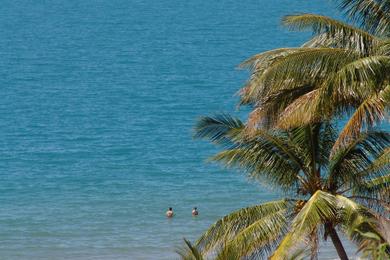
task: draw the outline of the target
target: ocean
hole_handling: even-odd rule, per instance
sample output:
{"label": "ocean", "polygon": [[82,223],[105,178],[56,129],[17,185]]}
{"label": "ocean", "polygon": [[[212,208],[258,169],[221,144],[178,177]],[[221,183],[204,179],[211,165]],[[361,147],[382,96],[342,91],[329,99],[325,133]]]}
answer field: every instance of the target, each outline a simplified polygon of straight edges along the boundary
{"label": "ocean", "polygon": [[[242,1],[148,0],[18,1],[3,0],[0,10],[0,206],[0,259],[177,259],[176,248],[181,245],[184,237],[193,241],[218,218],[236,209],[281,197],[277,192],[247,180],[241,173],[204,161],[218,150],[213,145],[192,138],[192,129],[198,117],[219,112],[231,112],[245,119],[247,109],[237,110],[237,91],[248,77],[248,72],[236,69],[238,64],[252,55],[270,49],[287,46],[298,46],[310,37],[310,33],[291,32],[281,26],[280,20],[283,15],[300,12],[312,12],[337,16],[334,3],[324,0],[252,0]],[[331,246],[321,251],[322,259],[335,259],[335,253]],[[168,221],[164,215],[168,207],[174,208],[176,216]],[[200,214],[198,218],[191,218],[191,208],[198,206]]]}

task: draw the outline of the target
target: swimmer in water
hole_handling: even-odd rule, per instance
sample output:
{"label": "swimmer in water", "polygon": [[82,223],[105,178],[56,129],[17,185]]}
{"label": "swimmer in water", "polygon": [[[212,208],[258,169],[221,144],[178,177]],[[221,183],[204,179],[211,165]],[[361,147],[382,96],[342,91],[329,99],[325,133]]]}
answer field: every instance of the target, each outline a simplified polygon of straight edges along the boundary
{"label": "swimmer in water", "polygon": [[194,207],[192,211],[192,216],[197,216],[199,213],[197,209],[197,207]]}
{"label": "swimmer in water", "polygon": [[174,214],[173,211],[172,207],[169,207],[168,211],[166,212],[166,216],[169,218],[173,217]]}

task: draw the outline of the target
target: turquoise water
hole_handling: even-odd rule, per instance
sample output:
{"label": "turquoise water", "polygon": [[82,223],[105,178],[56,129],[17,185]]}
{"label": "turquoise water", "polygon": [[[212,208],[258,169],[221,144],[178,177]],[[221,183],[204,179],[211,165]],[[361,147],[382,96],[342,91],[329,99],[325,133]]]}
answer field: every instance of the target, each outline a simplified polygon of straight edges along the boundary
{"label": "turquoise water", "polygon": [[[247,181],[245,177],[212,164],[205,164],[204,160],[216,150],[208,143],[192,140],[192,127],[197,117],[219,111],[234,111],[237,100],[234,94],[247,78],[247,72],[235,70],[235,66],[250,55],[272,48],[300,45],[309,35],[289,32],[281,27],[279,22],[281,15],[301,11],[334,14],[328,1],[287,0],[209,1],[148,0],[18,1],[2,1],[0,12],[0,74],[1,90],[0,115],[0,259],[171,259],[177,257],[174,251],[184,237],[194,239],[218,218],[232,210],[278,197],[275,193]],[[176,211],[176,217],[170,221],[163,215],[169,205]],[[192,206],[198,206],[201,215],[195,219],[190,216]],[[324,257],[335,256],[325,250]]]}

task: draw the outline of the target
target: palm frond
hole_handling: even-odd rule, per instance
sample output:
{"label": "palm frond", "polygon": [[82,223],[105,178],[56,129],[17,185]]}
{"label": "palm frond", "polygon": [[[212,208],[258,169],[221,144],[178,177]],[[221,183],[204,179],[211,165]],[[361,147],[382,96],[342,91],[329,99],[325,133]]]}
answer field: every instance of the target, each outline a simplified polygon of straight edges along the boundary
{"label": "palm frond", "polygon": [[390,148],[388,148],[383,151],[383,153],[374,160],[368,168],[358,174],[363,177],[363,182],[352,190],[352,197],[356,198],[367,206],[374,209],[379,212],[383,212],[385,210],[390,211]]}
{"label": "palm frond", "polygon": [[376,34],[383,35],[389,32],[390,24],[390,6],[388,1],[379,0],[339,0],[340,4],[340,9],[344,11],[353,21],[358,22],[367,30]]}
{"label": "palm frond", "polygon": [[[352,169],[353,173],[351,178],[355,178],[351,184],[351,190],[348,190],[349,198],[352,198],[363,205],[377,212],[383,212],[390,209],[390,179],[389,175],[390,167],[390,149],[386,148],[381,154],[371,161],[365,169],[360,172],[356,172]],[[343,174],[349,175],[348,172]]]}
{"label": "palm frond", "polygon": [[287,106],[284,110],[279,116],[276,126],[283,129],[290,129],[304,125],[313,124],[319,122],[323,118],[324,114],[322,114],[320,110],[321,98],[321,89],[316,89],[312,91],[303,95]]}
{"label": "palm frond", "polygon": [[266,258],[275,249],[283,234],[286,232],[288,224],[288,219],[286,216],[288,212],[287,210],[282,210],[266,216],[258,220],[237,234],[233,239],[228,242],[222,250],[222,255],[225,252],[235,252],[237,259],[244,257]]}
{"label": "palm frond", "polygon": [[379,55],[390,56],[390,40],[386,38],[381,40],[376,47],[375,52],[376,55]]}
{"label": "palm frond", "polygon": [[386,108],[388,107],[390,99],[390,87],[388,86],[377,95],[372,96],[363,101],[360,105],[354,112],[343,129],[340,133],[338,138],[333,148],[333,154],[338,148],[338,147],[349,142],[351,140],[355,139],[361,132],[365,126],[367,131],[371,127],[380,122],[385,118],[386,114]]}
{"label": "palm frond", "polygon": [[[390,188],[390,174],[388,174],[386,175],[380,176],[367,181],[366,186],[367,184],[367,188],[372,189],[379,190],[380,192]],[[390,202],[390,198],[387,198],[389,202]],[[387,194],[389,194],[389,190],[386,191],[388,191]]]}
{"label": "palm frond", "polygon": [[329,48],[301,48],[299,52],[292,53],[280,59],[267,69],[264,73],[251,75],[257,78],[257,84],[253,86],[248,94],[260,101],[271,94],[281,90],[295,88],[300,86],[318,84],[318,80],[324,79],[328,77],[328,73],[336,71],[343,66],[361,57],[358,53],[343,49]]}
{"label": "palm frond", "polygon": [[[380,216],[376,215],[370,211],[366,208],[351,200],[343,196],[337,195],[337,200],[340,207],[340,216],[339,218],[342,229],[346,233],[348,237],[358,245],[359,249],[365,251],[365,253],[368,253],[368,244],[375,244],[375,247],[384,242],[386,237],[385,231],[381,225]],[[378,259],[371,253],[369,255],[374,259]],[[390,256],[389,251],[385,255]]]}
{"label": "palm frond", "polygon": [[337,37],[333,38],[328,37],[327,33],[323,33],[321,34],[315,35],[309,40],[300,46],[303,48],[314,48],[327,47],[338,46],[337,48],[340,48],[339,44],[340,42]]}
{"label": "palm frond", "polygon": [[208,139],[217,144],[223,144],[228,145],[234,143],[234,137],[238,135],[244,128],[244,124],[237,118],[235,118],[227,114],[219,114],[212,117],[201,117],[197,122],[194,129],[195,133],[193,138],[199,138]]}
{"label": "palm frond", "polygon": [[352,198],[369,208],[370,208],[381,214],[385,213],[386,216],[390,211],[390,175],[389,173],[367,180],[357,188],[353,190],[353,195],[349,197]]}
{"label": "palm frond", "polygon": [[175,251],[179,255],[182,260],[205,260],[200,251],[193,245],[192,245],[190,241],[184,238],[184,246]]}
{"label": "palm frond", "polygon": [[329,160],[331,152],[331,150],[336,140],[337,140],[338,132],[335,127],[330,123],[332,122],[326,122],[321,124],[321,131],[319,137],[318,136],[319,142],[319,149],[317,161],[322,168],[322,169],[327,170],[329,165]]}
{"label": "palm frond", "polygon": [[275,126],[280,120],[280,115],[284,112],[289,111],[291,107],[300,102],[299,100],[302,99],[302,96],[307,96],[317,91],[312,85],[302,85],[291,88],[276,90],[268,95],[267,97],[262,100],[258,107],[255,108],[255,110],[262,113],[255,113],[254,116],[248,118],[248,123],[247,128],[253,127],[258,128],[271,128]]}
{"label": "palm frond", "polygon": [[288,209],[291,205],[292,201],[285,200],[274,201],[238,210],[220,219],[207,230],[199,239],[196,243],[196,248],[201,251],[203,255],[216,248],[233,239],[242,231],[249,227],[256,222],[266,217]]}
{"label": "palm frond", "polygon": [[237,166],[247,171],[250,177],[260,180],[264,178],[270,183],[275,184],[287,191],[295,188],[299,183],[306,188],[306,180],[299,174],[308,174],[308,170],[302,159],[304,155],[301,151],[298,146],[289,141],[288,136],[284,133],[280,131],[272,131],[257,130],[250,139],[240,140],[236,147],[221,152],[210,159],[221,162],[230,167]]}
{"label": "palm frond", "polygon": [[246,69],[248,69],[252,71],[260,71],[264,70],[275,61],[279,58],[295,52],[300,51],[300,49],[298,48],[277,48],[279,49],[275,49],[268,51],[267,51],[254,55],[246,60],[240,64],[239,63],[239,68]]}
{"label": "palm frond", "polygon": [[301,260],[308,259],[311,255],[310,251],[306,248],[302,248],[298,250],[297,250],[290,254],[286,260]]}
{"label": "palm frond", "polygon": [[390,134],[385,132],[378,132],[369,132],[362,134],[355,139],[344,146],[342,146],[332,154],[330,158],[329,173],[326,186],[331,189],[347,184],[353,186],[354,184],[359,185],[363,183],[363,176],[359,174],[371,166],[374,158],[378,158],[390,144]]}
{"label": "palm frond", "polygon": [[390,170],[390,147],[388,147],[383,150],[381,154],[374,159],[369,167],[358,174],[366,178],[382,176],[389,174]]}
{"label": "palm frond", "polygon": [[251,104],[257,102],[251,94],[254,88],[261,86],[260,76],[266,71],[274,64],[288,55],[295,53],[304,51],[306,49],[300,48],[282,48],[268,51],[252,56],[239,65],[240,68],[250,69],[251,73],[250,79],[238,93],[241,98],[240,101],[240,105],[246,105]]}
{"label": "palm frond", "polygon": [[[373,56],[365,58],[359,59],[347,64],[335,73],[329,73],[328,81],[318,89],[313,90],[307,93],[298,93],[292,103],[288,97],[281,96],[273,103],[284,111],[273,116],[278,117],[278,126],[285,129],[302,125],[330,119],[337,111],[350,110],[352,105],[356,104],[358,107],[346,128],[344,133],[340,135],[340,143],[344,137],[354,138],[353,134],[358,134],[360,129],[363,125],[372,126],[376,123],[382,121],[385,115],[385,109],[388,103],[385,98],[385,95],[389,96],[390,88],[382,84],[389,78],[388,72],[390,68],[390,58],[383,56]],[[262,109],[266,109],[268,103],[264,103]],[[378,78],[382,81],[378,83]],[[289,105],[286,106],[284,102]]]}
{"label": "palm frond", "polygon": [[256,131],[258,129],[262,127],[267,128],[269,128],[270,124],[270,121],[266,119],[269,117],[268,111],[267,111],[261,107],[254,107],[254,108],[250,113],[247,120],[246,125],[246,132],[249,136],[253,136],[253,135]]}
{"label": "palm frond", "polygon": [[[283,18],[283,24],[293,29],[302,30],[311,29],[314,34],[321,35],[321,43],[324,43],[323,47],[330,47],[351,49],[366,54],[370,53],[379,40],[373,35],[361,29],[340,21],[333,19],[329,17],[315,14],[298,14],[296,15],[288,15]],[[326,41],[332,44],[325,45]]]}
{"label": "palm frond", "polygon": [[333,95],[336,102],[343,102],[343,100],[351,101],[352,100],[356,100],[360,101],[372,96],[373,93],[378,93],[385,88],[384,82],[388,81],[390,77],[388,73],[390,69],[390,57],[386,56],[369,56],[354,61],[344,66],[336,73],[334,78],[331,83],[337,86],[337,88]]}
{"label": "palm frond", "polygon": [[284,259],[288,256],[291,251],[296,249],[296,246],[300,244],[308,234],[318,226],[332,219],[336,219],[337,215],[337,209],[336,198],[332,195],[328,193],[322,191],[318,191],[313,194],[300,211],[295,217],[292,222],[292,226],[289,232],[282,241],[271,257],[271,259]]}
{"label": "palm frond", "polygon": [[339,210],[339,214],[338,221],[347,228],[350,228],[351,225],[356,225],[359,221],[359,223],[369,217],[374,217],[369,211],[368,209],[357,203],[351,199],[341,195],[336,195],[337,202]]}

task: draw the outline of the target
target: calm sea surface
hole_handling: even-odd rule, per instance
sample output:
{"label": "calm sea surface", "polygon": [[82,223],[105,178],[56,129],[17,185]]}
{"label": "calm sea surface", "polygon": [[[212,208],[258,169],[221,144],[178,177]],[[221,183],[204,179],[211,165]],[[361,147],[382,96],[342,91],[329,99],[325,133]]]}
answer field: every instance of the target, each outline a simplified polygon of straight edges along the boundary
{"label": "calm sea surface", "polygon": [[[278,194],[247,181],[243,176],[215,165],[203,163],[216,149],[206,142],[192,140],[192,128],[197,117],[220,111],[234,112],[237,99],[234,94],[247,78],[247,72],[234,69],[236,65],[249,56],[268,49],[284,46],[298,46],[310,35],[290,32],[280,26],[280,19],[283,15],[298,12],[318,12],[324,14],[335,14],[333,7],[329,1],[289,0],[208,1],[190,0],[131,0],[5,1],[1,2],[0,15],[0,259],[176,259],[175,248],[181,244],[183,236],[193,240],[218,218],[235,209],[276,198]],[[178,216],[168,221],[163,215],[169,206],[173,207]],[[194,220],[190,215],[193,205],[199,208],[200,216]],[[334,258],[333,249],[324,249],[323,258]]]}

